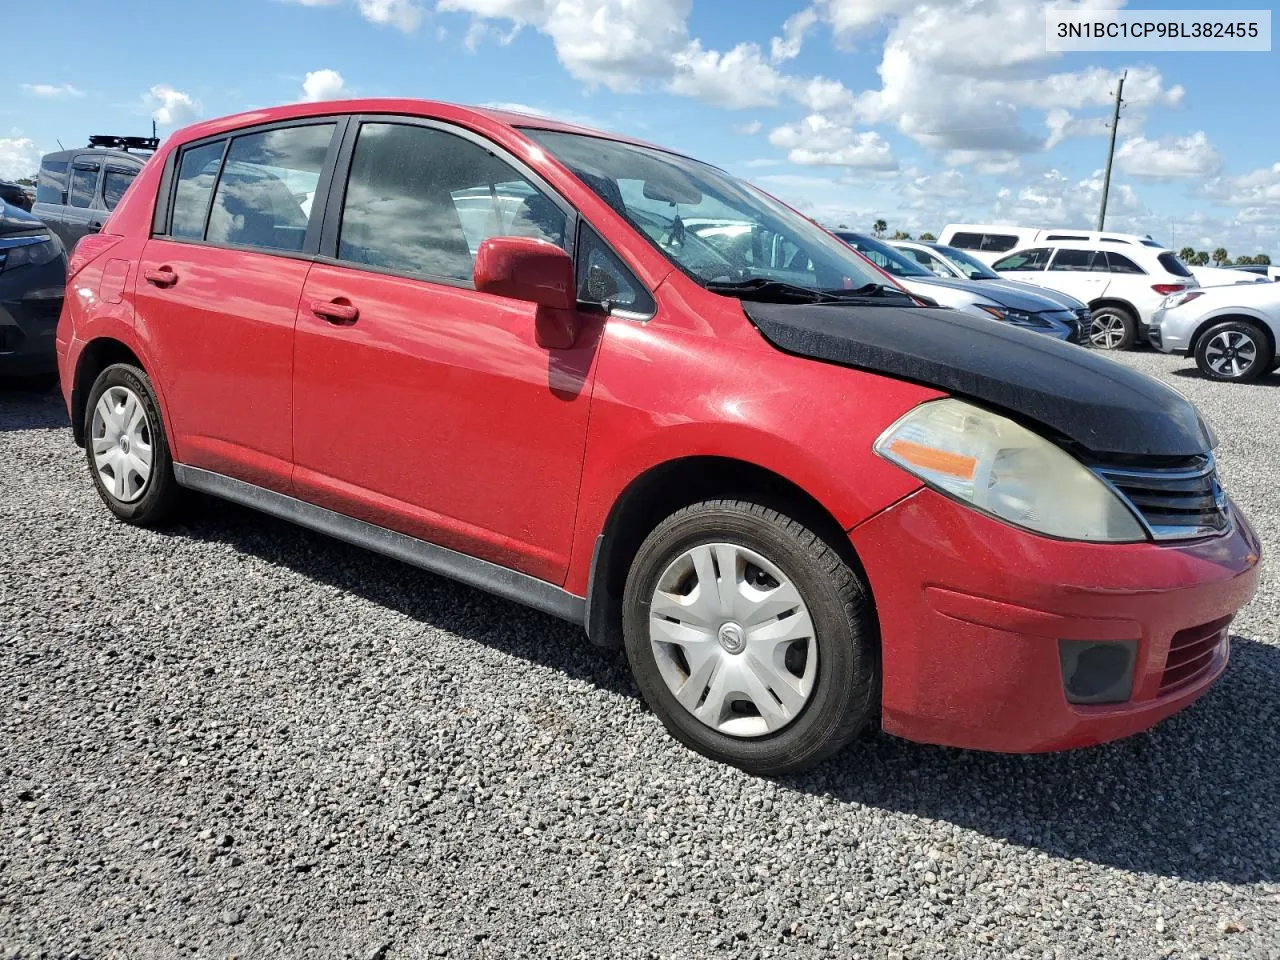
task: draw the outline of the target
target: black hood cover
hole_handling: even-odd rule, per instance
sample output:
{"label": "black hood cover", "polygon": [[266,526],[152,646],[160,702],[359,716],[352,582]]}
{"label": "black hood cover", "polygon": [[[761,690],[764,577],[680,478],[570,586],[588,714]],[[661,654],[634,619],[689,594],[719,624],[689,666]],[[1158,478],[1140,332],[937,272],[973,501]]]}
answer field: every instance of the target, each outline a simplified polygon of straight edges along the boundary
{"label": "black hood cover", "polygon": [[881,373],[978,400],[1044,426],[1087,451],[1102,456],[1185,457],[1209,452],[1214,441],[1195,408],[1180,394],[1157,381],[1086,349],[1001,323],[947,309],[833,304],[793,305],[743,301],[743,310],[771,344],[785,352]]}

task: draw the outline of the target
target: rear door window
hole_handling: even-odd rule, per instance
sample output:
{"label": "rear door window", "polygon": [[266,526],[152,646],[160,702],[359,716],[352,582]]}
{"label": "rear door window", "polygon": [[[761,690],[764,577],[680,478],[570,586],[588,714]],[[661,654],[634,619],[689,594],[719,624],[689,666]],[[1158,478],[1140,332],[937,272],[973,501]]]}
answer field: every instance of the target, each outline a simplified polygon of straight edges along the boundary
{"label": "rear door window", "polygon": [[45,161],[40,168],[38,179],[36,202],[57,205],[65,205],[67,198],[67,185],[69,169],[69,162],[60,160],[58,161]]}
{"label": "rear door window", "polygon": [[1105,256],[1102,252],[1089,250],[1064,250],[1058,250],[1049,268],[1052,271],[1089,272],[1093,271],[1104,272],[1108,270]]}
{"label": "rear door window", "polygon": [[177,238],[198,239],[203,238],[212,193],[227,141],[218,141],[183,150],[180,160],[174,199],[170,235]]}
{"label": "rear door window", "polygon": [[992,268],[997,271],[1037,271],[1044,270],[1052,252],[1052,248],[1034,248],[1022,251],[997,261]]}
{"label": "rear door window", "polygon": [[1017,235],[995,234],[983,234],[981,250],[992,252],[1005,252],[1013,249],[1017,246],[1018,240]]}
{"label": "rear door window", "polygon": [[206,236],[210,242],[290,252],[302,251],[317,186],[335,130],[333,122],[270,130],[234,138],[217,183]]}
{"label": "rear door window", "polygon": [[384,270],[472,283],[474,258],[482,241],[495,236],[531,237],[566,248],[567,217],[559,206],[493,152],[468,139],[439,129],[400,123],[369,122],[361,126],[351,164],[342,214],[338,258]]}
{"label": "rear door window", "polygon": [[1169,252],[1165,252],[1158,255],[1158,261],[1163,268],[1168,272],[1176,276],[1189,278],[1193,276],[1190,270],[1173,254]]}
{"label": "rear door window", "polygon": [[1130,259],[1130,258],[1112,251],[1107,251],[1105,255],[1110,272],[1118,274],[1143,274],[1146,272]]}
{"label": "rear door window", "polygon": [[950,241],[950,245],[960,249],[973,250],[979,250],[982,246],[982,234],[971,232],[961,232],[955,234]]}
{"label": "rear door window", "polygon": [[101,164],[97,161],[85,160],[76,160],[72,166],[69,194],[69,204],[74,207],[86,208],[91,207],[96,195]]}
{"label": "rear door window", "polygon": [[114,210],[139,171],[135,168],[116,167],[108,165],[103,176],[103,199],[107,210]]}

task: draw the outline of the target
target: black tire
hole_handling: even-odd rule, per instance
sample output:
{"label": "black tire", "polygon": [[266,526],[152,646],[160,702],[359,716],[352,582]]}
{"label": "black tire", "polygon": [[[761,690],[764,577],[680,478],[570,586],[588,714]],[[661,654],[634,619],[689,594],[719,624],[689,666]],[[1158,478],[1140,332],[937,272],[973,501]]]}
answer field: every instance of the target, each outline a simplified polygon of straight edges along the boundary
{"label": "black tire", "polygon": [[[677,740],[708,757],[758,775],[774,776],[804,770],[831,756],[855,738],[877,713],[879,690],[878,636],[866,589],[858,575],[829,543],[804,525],[769,507],[746,501],[722,500],[697,503],[674,513],[657,526],[643,542],[631,566],[624,594],[624,642],[635,679],[647,703]],[[685,552],[701,544],[729,542],[760,554],[789,578],[809,611],[817,647],[817,669],[809,699],[787,725],[762,736],[742,737],[728,735],[699,720],[679,703],[661,674],[650,639],[649,624],[652,597],[664,570]]]}
{"label": "black tire", "polygon": [[1109,305],[1103,305],[1092,310],[1089,334],[1090,345],[1095,348],[1109,350],[1124,350],[1133,346],[1138,337],[1138,322],[1133,313],[1124,307]]}
{"label": "black tire", "polygon": [[1252,382],[1272,368],[1274,355],[1265,333],[1257,325],[1244,321],[1227,321],[1211,326],[1197,339],[1195,350],[1195,360],[1198,368],[1204,377],[1221,382]]}
{"label": "black tire", "polygon": [[[144,371],[133,365],[121,363],[109,366],[98,376],[90,391],[84,413],[85,450],[91,478],[102,500],[118,519],[139,526],[156,526],[171,518],[183,499],[183,491],[174,476],[172,459],[156,396]],[[150,475],[140,487],[141,495],[131,499],[119,499],[105,484],[95,463],[94,446],[94,412],[104,393],[114,387],[124,387],[138,397],[145,415],[152,456]]]}

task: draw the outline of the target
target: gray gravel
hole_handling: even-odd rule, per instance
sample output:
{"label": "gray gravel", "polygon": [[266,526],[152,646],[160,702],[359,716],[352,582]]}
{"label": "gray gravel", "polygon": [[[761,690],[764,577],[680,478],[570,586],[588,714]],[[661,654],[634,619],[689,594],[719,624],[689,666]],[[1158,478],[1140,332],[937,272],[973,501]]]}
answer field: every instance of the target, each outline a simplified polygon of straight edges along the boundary
{"label": "gray gravel", "polygon": [[1274,559],[1257,600],[1238,617],[1232,667],[1202,702],[1152,732],[1118,744],[1056,756],[1000,757],[869,738],[807,776],[771,783],[705,761],[672,742],[640,702],[620,656],[594,651],[571,626],[238,508],[206,502],[182,525],[161,534],[115,524],[97,500],[55,398],[0,392],[0,957],[353,957],[368,960],[428,957],[1165,957],[1280,958],[1280,579],[1280,375],[1254,387],[1219,386],[1187,375],[1187,362],[1142,352],[1123,358],[1187,392],[1218,430],[1227,484],[1262,532]]}

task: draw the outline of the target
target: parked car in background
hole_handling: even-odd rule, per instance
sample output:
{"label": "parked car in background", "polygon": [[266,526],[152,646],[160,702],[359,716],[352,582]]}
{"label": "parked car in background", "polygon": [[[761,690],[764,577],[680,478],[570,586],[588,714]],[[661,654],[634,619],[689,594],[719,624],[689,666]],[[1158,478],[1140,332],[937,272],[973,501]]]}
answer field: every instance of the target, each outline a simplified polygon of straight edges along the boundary
{"label": "parked car in background", "polygon": [[30,211],[32,206],[32,200],[25,187],[21,184],[0,180],[0,201],[25,211]]}
{"label": "parked car in background", "polygon": [[[1259,540],[1217,482],[1210,431],[1186,399],[1157,381],[1071,345],[954,310],[922,306],[832,234],[741,180],[678,153],[547,119],[408,99],[288,104],[201,123],[175,134],[140,175],[103,231],[78,243],[58,333],[64,399],[94,487],[114,517],[145,526],[172,516],[187,488],[230,499],[461,580],[582,625],[596,644],[624,647],[643,697],[674,737],[711,757],[764,775],[816,764],[874,723],[904,738],[1010,752],[1087,746],[1145,729],[1204,694],[1227,666],[1230,619],[1257,587]],[[711,222],[751,225],[753,243],[727,256]],[[487,192],[493,217],[473,216]]]}
{"label": "parked car in background", "polygon": [[1247,283],[1268,282],[1269,280],[1265,273],[1259,274],[1236,267],[1204,267],[1188,265],[1188,269],[1201,287],[1213,287]]}
{"label": "parked car in background", "polygon": [[58,235],[67,250],[72,250],[79,239],[87,234],[98,232],[158,144],[154,138],[93,136],[87,147],[49,153],[42,158],[35,203],[31,211]]}
{"label": "parked car in background", "polygon": [[1280,266],[1267,264],[1236,264],[1231,266],[1231,270],[1248,272],[1265,278],[1272,281],[1280,280]]}
{"label": "parked car in background", "polygon": [[983,224],[948,224],[942,231],[938,239],[939,243],[967,251],[988,264],[992,263],[1002,255],[1023,247],[1044,243],[1090,243],[1096,245],[1144,246],[1163,249],[1163,245],[1149,237],[1114,232],[1079,230],[1064,228],[1033,228]]}
{"label": "parked car in background", "polygon": [[1072,310],[1087,323],[1090,315],[1087,305],[1066,293],[1043,286],[1003,278],[989,266],[964,251],[937,243],[906,241],[895,241],[890,244],[940,278],[981,281],[990,289],[1000,286],[1052,299]]}
{"label": "parked car in background", "polygon": [[928,297],[941,305],[964,311],[976,316],[993,319],[1072,343],[1087,343],[1088,319],[1047,291],[1042,293],[1030,285],[995,283],[943,278],[921,265],[904,252],[864,234],[837,230],[834,234],[888,273],[911,293]]}
{"label": "parked car in background", "polygon": [[20,378],[39,386],[52,386],[56,373],[55,330],[63,301],[67,262],[64,249],[58,238],[29,212],[0,201],[0,379]]}
{"label": "parked car in background", "polygon": [[1119,249],[1102,249],[1094,243],[1064,243],[1046,244],[1020,250],[996,261],[992,268],[1003,277],[1032,283],[1067,293],[1089,305],[1092,312],[1090,339],[1094,346],[1106,349],[1125,349],[1146,336],[1146,330],[1155,311],[1167,296],[1197,285],[1188,268],[1170,251],[1136,244]]}
{"label": "parked car in background", "polygon": [[1248,382],[1256,379],[1280,364],[1277,344],[1280,340],[1280,283],[1258,283],[1245,285],[1194,289],[1169,296],[1154,314],[1149,337],[1152,345],[1164,352],[1192,356],[1202,374],[1213,380]]}

